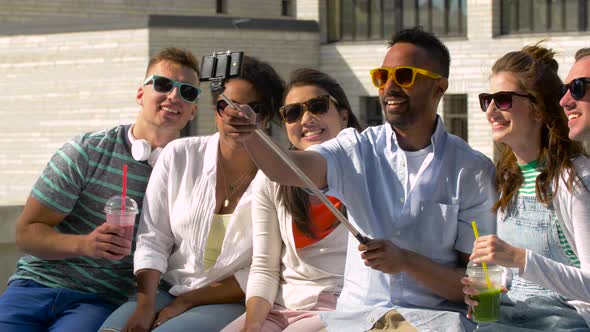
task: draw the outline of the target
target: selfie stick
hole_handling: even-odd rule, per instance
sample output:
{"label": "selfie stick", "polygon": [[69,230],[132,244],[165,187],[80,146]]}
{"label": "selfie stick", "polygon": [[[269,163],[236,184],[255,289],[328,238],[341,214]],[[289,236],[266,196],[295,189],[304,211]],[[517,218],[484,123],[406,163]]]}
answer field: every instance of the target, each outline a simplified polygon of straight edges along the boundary
{"label": "selfie stick", "polygon": [[[347,228],[358,241],[363,244],[367,242],[369,238],[361,234],[332,203],[297,165],[291,161],[287,155],[260,129],[256,129],[255,132],[288,166],[306,186],[312,193],[322,201],[341,223],[345,225]],[[220,94],[221,98],[235,109],[240,111],[240,107],[238,106],[221,92]]]}

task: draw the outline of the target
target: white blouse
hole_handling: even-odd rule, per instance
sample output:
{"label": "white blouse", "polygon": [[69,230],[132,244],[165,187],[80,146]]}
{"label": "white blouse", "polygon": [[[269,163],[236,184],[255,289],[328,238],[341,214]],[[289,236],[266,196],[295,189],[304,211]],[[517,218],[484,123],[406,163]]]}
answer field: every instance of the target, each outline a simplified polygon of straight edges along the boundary
{"label": "white blouse", "polygon": [[[564,175],[560,180],[558,189],[553,199],[553,205],[561,227],[570,245],[579,259],[581,264],[579,268],[557,262],[531,251],[527,249],[525,267],[521,276],[530,281],[557,292],[562,295],[572,299],[569,304],[573,305],[590,326],[590,193],[580,182],[576,182],[572,193],[567,188],[567,180]],[[577,176],[581,179],[590,190],[590,159],[583,157],[578,157],[574,161]]]}
{"label": "white blouse", "polygon": [[321,293],[328,293],[339,294],[342,288],[348,236],[347,229],[341,224],[324,238],[315,243],[304,248],[297,249],[293,238],[292,217],[287,211],[279,194],[279,185],[269,179],[260,172],[254,181],[253,216],[253,258],[246,295],[247,299],[254,296],[262,297],[271,304],[276,303],[292,310],[308,310],[314,307]]}
{"label": "white blouse", "polygon": [[215,207],[216,168],[219,139],[219,134],[203,137],[190,137],[176,140],[168,144],[162,152],[149,180],[143,204],[138,231],[136,250],[134,256],[134,272],[143,269],[154,269],[161,272],[165,281],[172,285],[170,293],[176,296],[194,289],[200,288],[234,275],[243,290],[246,289],[248,273],[252,255],[251,210],[251,185],[244,193],[232,215],[224,239],[220,254],[215,264],[206,271],[204,267],[204,253]]}

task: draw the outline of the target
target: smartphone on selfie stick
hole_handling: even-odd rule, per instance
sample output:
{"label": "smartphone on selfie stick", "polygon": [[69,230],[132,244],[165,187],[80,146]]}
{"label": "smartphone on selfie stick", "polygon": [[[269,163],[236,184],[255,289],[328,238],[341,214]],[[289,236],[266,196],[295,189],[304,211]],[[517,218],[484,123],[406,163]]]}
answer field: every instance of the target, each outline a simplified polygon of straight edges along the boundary
{"label": "smartphone on selfie stick", "polygon": [[[214,52],[213,55],[203,57],[201,64],[201,74],[200,81],[211,81],[210,89],[212,93],[218,95],[226,102],[236,110],[241,109],[235,103],[224,95],[225,83],[228,79],[238,77],[241,75],[242,68],[243,52],[233,52],[228,50],[224,52]],[[325,204],[341,223],[343,223],[357,240],[363,244],[367,242],[368,238],[359,232],[346,218],[302,171],[298,166],[294,164],[284,152],[260,129],[256,129],[255,132],[288,166],[306,186],[309,190]]]}

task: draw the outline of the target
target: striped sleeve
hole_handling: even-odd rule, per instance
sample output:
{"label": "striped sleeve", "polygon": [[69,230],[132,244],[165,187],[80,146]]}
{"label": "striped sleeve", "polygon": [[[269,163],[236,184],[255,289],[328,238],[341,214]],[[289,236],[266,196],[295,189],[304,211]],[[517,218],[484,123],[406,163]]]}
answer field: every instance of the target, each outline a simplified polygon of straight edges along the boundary
{"label": "striped sleeve", "polygon": [[58,212],[65,214],[70,214],[78,199],[80,194],[86,183],[86,173],[88,165],[88,155],[84,149],[84,135],[82,135],[64,144],[53,156],[32,189],[31,195],[36,199],[46,206]]}

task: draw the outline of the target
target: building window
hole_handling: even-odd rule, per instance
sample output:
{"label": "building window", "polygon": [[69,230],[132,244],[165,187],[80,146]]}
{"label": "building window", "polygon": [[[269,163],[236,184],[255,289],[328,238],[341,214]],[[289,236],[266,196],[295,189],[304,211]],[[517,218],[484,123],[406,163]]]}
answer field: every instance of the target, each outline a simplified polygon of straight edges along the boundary
{"label": "building window", "polygon": [[590,0],[501,0],[500,4],[501,22],[501,34],[529,33],[564,32],[577,31],[589,31],[588,25],[590,18]]}
{"label": "building window", "polygon": [[468,140],[468,127],[467,104],[467,94],[445,94],[443,101],[443,119],[447,131],[461,138],[467,142]]}
{"label": "building window", "polygon": [[284,16],[294,16],[293,3],[293,1],[291,0],[282,0],[281,3],[281,15]]}
{"label": "building window", "polygon": [[216,13],[226,14],[228,12],[227,9],[227,0],[216,0]]}
{"label": "building window", "polygon": [[466,36],[466,0],[327,0],[327,18],[328,42],[352,40],[381,40],[402,29],[420,25],[439,36]]}
{"label": "building window", "polygon": [[361,111],[360,118],[361,122],[362,122],[368,126],[375,126],[382,125],[384,121],[383,118],[383,113],[381,107],[380,101],[378,96],[366,96],[360,97],[361,107]]}

